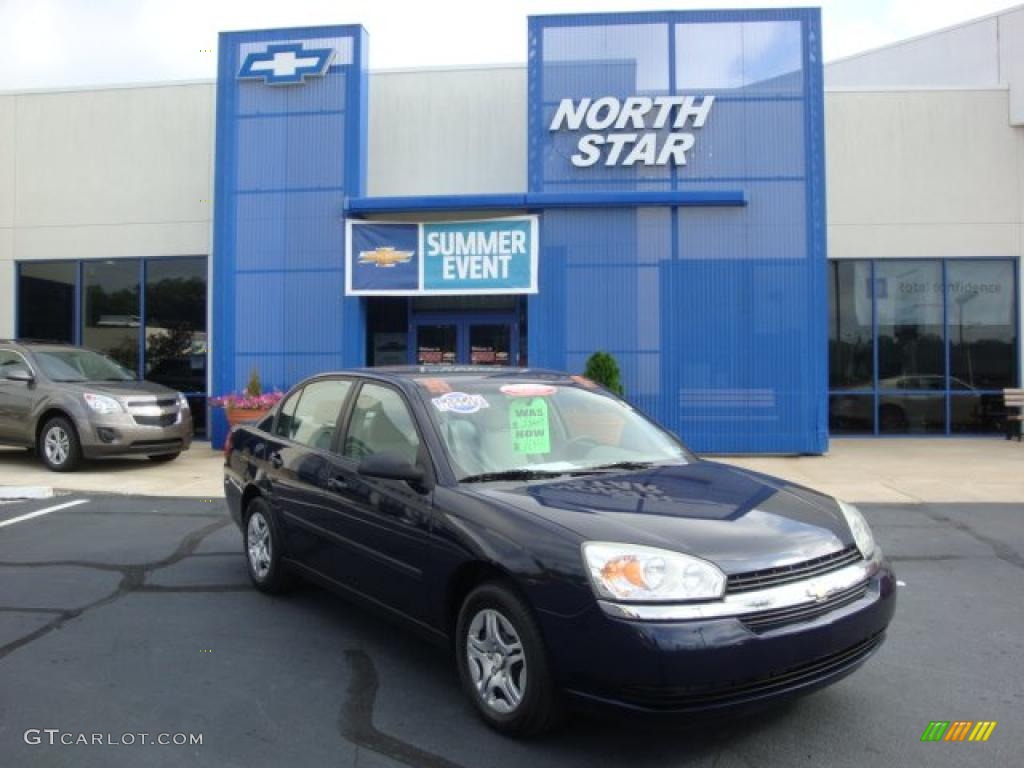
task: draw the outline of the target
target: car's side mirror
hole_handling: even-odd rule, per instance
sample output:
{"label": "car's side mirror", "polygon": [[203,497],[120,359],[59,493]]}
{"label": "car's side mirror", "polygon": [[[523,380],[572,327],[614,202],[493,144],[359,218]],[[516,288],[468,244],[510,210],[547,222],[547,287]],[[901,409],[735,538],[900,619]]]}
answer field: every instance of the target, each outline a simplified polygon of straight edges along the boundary
{"label": "car's side mirror", "polygon": [[421,483],[426,475],[423,469],[394,454],[384,452],[372,455],[363,459],[358,466],[357,470],[359,474],[370,477],[404,481],[411,483]]}
{"label": "car's side mirror", "polygon": [[6,379],[11,381],[26,382],[26,383],[34,381],[34,376],[28,368],[23,365],[18,364],[8,367],[5,373]]}

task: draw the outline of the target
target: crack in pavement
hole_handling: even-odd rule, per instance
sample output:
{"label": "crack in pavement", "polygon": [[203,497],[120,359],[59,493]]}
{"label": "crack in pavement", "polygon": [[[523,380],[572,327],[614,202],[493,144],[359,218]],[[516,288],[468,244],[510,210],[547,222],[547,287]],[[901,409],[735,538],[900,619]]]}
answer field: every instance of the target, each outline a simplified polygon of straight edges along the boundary
{"label": "crack in pavement", "polygon": [[113,564],[71,560],[20,562],[0,561],[0,567],[13,567],[36,568],[60,566],[69,566],[122,573],[121,581],[114,591],[80,608],[62,612],[52,621],[32,632],[0,647],[0,659],[61,627],[66,623],[86,613],[114,602],[129,593],[141,589],[149,573],[175,564],[192,555],[204,538],[226,526],[232,521],[225,516],[219,516],[223,518],[185,535],[171,555],[156,561],[138,564]]}
{"label": "crack in pavement", "polygon": [[345,699],[339,712],[338,727],[341,736],[347,741],[415,768],[465,768],[460,764],[384,733],[373,724],[373,718],[379,681],[375,666],[371,658],[362,649],[345,649],[344,653],[352,672]]}
{"label": "crack in pavement", "polygon": [[977,541],[991,548],[996,558],[1018,569],[1024,569],[1024,556],[1000,540],[992,538],[973,529],[970,525],[952,518],[933,508],[930,504],[923,503],[918,505],[923,514],[939,524],[951,527],[973,538]]}

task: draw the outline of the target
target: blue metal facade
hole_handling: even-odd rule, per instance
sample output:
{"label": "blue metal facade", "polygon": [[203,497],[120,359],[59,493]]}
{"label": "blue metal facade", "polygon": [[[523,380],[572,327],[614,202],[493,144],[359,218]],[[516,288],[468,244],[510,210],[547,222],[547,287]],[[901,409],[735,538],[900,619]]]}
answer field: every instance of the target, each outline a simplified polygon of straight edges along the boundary
{"label": "blue metal facade", "polygon": [[[221,394],[244,387],[251,370],[258,367],[265,388],[289,386],[301,378],[320,371],[364,363],[364,311],[359,299],[344,297],[344,205],[347,196],[362,196],[365,190],[367,113],[366,34],[361,26],[332,26],[224,33],[220,37],[217,96],[213,295],[212,394]],[[322,75],[315,64],[302,70],[266,72],[275,52],[319,58],[326,48],[334,53]],[[211,413],[211,440],[221,445],[227,431],[222,411]]]}
{"label": "blue metal facade", "polygon": [[[702,452],[822,453],[827,447],[827,383],[823,99],[819,12],[815,9],[646,13],[530,17],[529,24],[528,191],[505,194],[372,199],[364,196],[366,171],[366,36],[361,27],[330,27],[222,34],[218,85],[214,281],[213,394],[241,388],[254,365],[267,385],[285,387],[312,372],[365,363],[365,299],[344,296],[344,217],[380,213],[521,208],[542,213],[538,294],[528,298],[528,351],[531,365],[581,371],[588,355],[601,348],[614,354],[622,365],[627,396]],[[561,99],[678,96],[716,98],[685,164],[575,167],[570,160],[578,134],[548,129]],[[285,71],[258,80],[275,51],[318,51],[342,38],[351,55],[319,76],[315,60],[304,77]],[[215,445],[225,434],[220,412],[211,419]]]}
{"label": "blue metal facade", "polygon": [[[788,10],[689,12],[532,17],[529,32],[529,196],[591,198],[605,207],[547,209],[541,222],[540,293],[529,300],[529,351],[531,364],[580,371],[593,350],[608,350],[620,361],[628,398],[680,434],[696,451],[822,453],[827,447],[827,383],[823,99],[819,12],[815,9]],[[685,166],[574,166],[575,137],[549,128],[561,99],[685,95],[716,97]],[[722,194],[747,204],[703,207],[638,199],[637,194],[668,195],[678,191],[699,195]]]}

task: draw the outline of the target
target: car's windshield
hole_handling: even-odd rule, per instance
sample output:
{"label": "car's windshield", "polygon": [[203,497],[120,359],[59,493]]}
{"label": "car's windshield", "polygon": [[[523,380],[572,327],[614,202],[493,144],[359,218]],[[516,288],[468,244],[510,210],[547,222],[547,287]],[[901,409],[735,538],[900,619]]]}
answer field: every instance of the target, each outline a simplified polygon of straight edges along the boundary
{"label": "car's windshield", "polygon": [[112,359],[90,350],[71,348],[55,348],[53,349],[34,349],[33,353],[40,367],[49,379],[60,382],[101,381],[121,381],[134,380],[134,376]]}
{"label": "car's windshield", "polygon": [[688,462],[692,455],[674,438],[624,402],[584,381],[560,379],[547,380],[506,377],[434,377],[416,379],[431,418],[435,423],[460,481],[512,479],[616,468],[636,468],[658,463]]}

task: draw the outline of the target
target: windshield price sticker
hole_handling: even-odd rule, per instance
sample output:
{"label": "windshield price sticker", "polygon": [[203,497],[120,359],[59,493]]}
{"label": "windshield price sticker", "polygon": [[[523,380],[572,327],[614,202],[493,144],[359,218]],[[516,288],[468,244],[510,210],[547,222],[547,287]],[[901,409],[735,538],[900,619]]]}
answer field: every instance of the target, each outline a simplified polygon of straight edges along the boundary
{"label": "windshield price sticker", "polygon": [[473,414],[484,408],[488,408],[489,404],[484,397],[478,394],[469,394],[461,392],[450,392],[442,396],[434,398],[430,401],[439,412],[451,412],[461,414]]}
{"label": "windshield price sticker", "polygon": [[545,454],[550,453],[550,436],[548,403],[540,398],[535,398],[529,401],[513,401],[509,406],[510,422],[513,444],[513,450],[518,453],[529,454]]}

